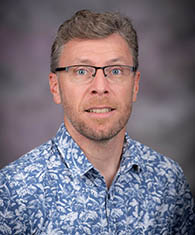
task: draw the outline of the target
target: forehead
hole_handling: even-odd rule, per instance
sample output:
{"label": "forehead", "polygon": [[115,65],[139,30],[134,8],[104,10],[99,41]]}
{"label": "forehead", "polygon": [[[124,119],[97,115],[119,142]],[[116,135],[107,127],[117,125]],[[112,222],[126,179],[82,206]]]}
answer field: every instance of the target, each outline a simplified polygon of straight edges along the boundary
{"label": "forehead", "polygon": [[114,34],[110,36],[102,39],[75,39],[71,40],[68,42],[63,46],[59,60],[60,65],[76,63],[91,63],[100,65],[103,64],[111,62],[115,62],[128,63],[126,64],[132,63],[132,55],[131,50],[128,45],[126,41],[118,34]]}

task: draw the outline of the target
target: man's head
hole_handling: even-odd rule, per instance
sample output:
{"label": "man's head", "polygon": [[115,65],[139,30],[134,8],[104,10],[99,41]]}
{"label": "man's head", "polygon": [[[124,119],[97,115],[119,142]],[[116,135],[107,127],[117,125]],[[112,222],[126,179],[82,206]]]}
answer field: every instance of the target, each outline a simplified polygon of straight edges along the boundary
{"label": "man's head", "polygon": [[64,122],[67,129],[73,138],[86,138],[95,141],[104,141],[109,140],[121,133],[120,136],[124,136],[127,122],[130,116],[132,108],[132,103],[135,102],[139,86],[139,80],[140,74],[137,70],[138,62],[137,63],[138,50],[136,34],[129,20],[114,13],[109,13],[99,14],[88,11],[82,11],[77,13],[74,17],[64,23],[58,31],[57,37],[52,48],[52,55],[51,72],[49,76],[50,84],[50,89],[54,99],[55,103],[63,105],[64,113]]}
{"label": "man's head", "polygon": [[98,13],[87,10],[82,10],[75,13],[70,19],[66,21],[59,27],[56,38],[52,46],[51,55],[51,64],[50,66],[51,72],[55,72],[55,69],[58,67],[59,59],[63,46],[69,41],[73,39],[98,39],[105,38],[117,32],[128,44],[132,54],[133,58],[133,65],[137,70],[138,66],[138,48],[137,35],[135,30],[130,20],[126,17],[121,16],[119,13],[114,13],[108,12],[102,13]]}

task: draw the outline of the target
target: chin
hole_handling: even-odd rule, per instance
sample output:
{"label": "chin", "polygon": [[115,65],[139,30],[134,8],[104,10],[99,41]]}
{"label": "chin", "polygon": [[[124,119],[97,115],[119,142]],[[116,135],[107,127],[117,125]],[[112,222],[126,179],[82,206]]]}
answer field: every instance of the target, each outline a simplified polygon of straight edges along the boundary
{"label": "chin", "polygon": [[116,128],[118,129],[113,128],[109,128],[109,130],[105,130],[105,127],[102,128],[102,130],[96,130],[99,128],[94,129],[88,127],[86,128],[79,128],[79,130],[77,131],[79,131],[81,135],[91,140],[99,142],[103,142],[108,141],[115,137],[123,128]]}

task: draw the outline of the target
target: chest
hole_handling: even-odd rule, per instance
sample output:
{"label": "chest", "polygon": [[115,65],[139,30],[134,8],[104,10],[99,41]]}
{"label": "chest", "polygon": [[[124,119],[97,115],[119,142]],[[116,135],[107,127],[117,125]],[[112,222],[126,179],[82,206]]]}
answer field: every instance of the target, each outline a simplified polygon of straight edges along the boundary
{"label": "chest", "polygon": [[[144,183],[136,177],[127,177],[119,176],[109,190],[107,190],[103,177],[86,177],[74,179],[70,177],[66,177],[63,181],[55,180],[45,188],[44,202],[31,214],[34,222],[34,230],[38,227],[47,234],[114,234],[139,234],[155,234],[165,232],[162,234],[169,234],[169,229],[171,222],[169,219],[172,212],[171,205],[164,202],[162,190],[159,191],[158,185],[153,184],[153,189],[149,188],[147,184]],[[37,216],[41,214],[43,216]]]}

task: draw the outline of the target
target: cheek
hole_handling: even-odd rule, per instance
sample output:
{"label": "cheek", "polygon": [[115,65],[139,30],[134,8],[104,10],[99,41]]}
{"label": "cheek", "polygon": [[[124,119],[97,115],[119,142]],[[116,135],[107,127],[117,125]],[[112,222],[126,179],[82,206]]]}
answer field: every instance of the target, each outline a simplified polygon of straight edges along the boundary
{"label": "cheek", "polygon": [[80,102],[81,98],[79,95],[79,91],[77,89],[73,89],[72,85],[71,87],[66,85],[67,86],[62,86],[64,87],[60,89],[61,97],[64,109],[68,108],[74,110],[78,110],[80,106]]}
{"label": "cheek", "polygon": [[118,100],[123,104],[126,106],[127,104],[132,103],[133,99],[133,89],[132,84],[128,84],[130,83],[126,84],[126,86],[120,89],[119,87],[118,90],[118,91],[120,95],[118,95]]}

